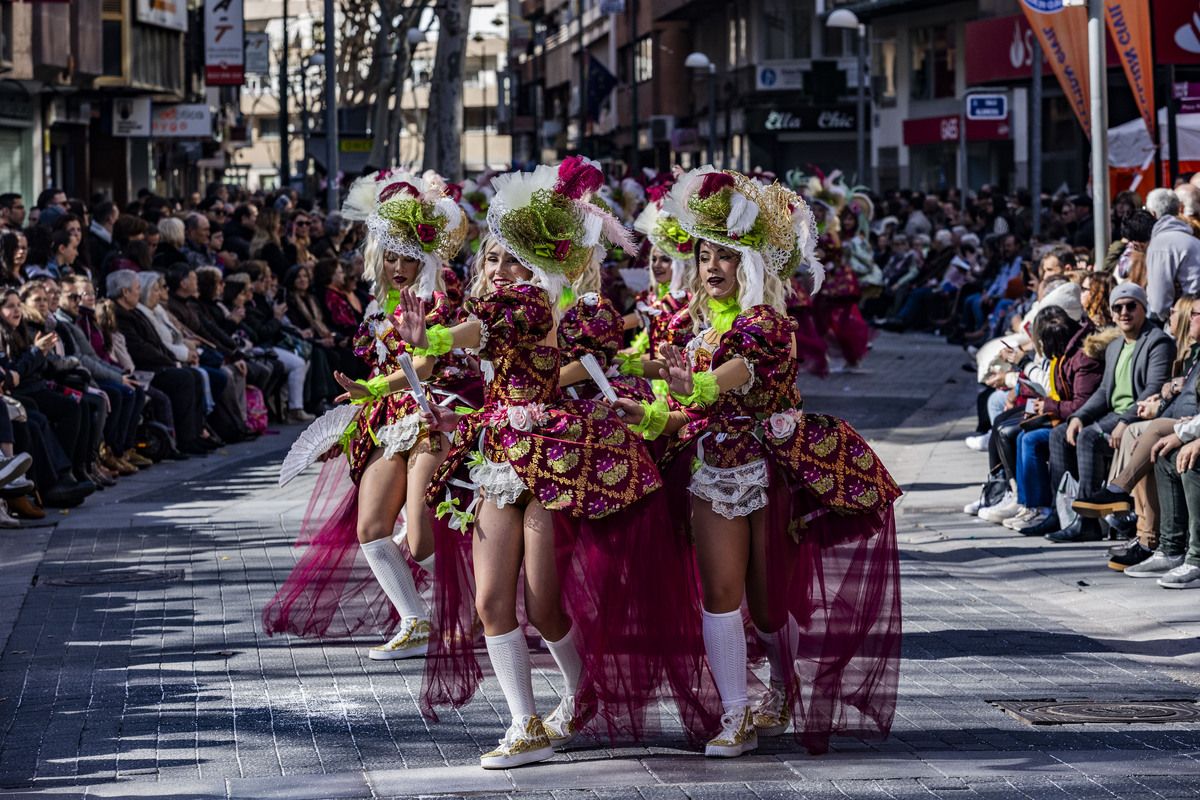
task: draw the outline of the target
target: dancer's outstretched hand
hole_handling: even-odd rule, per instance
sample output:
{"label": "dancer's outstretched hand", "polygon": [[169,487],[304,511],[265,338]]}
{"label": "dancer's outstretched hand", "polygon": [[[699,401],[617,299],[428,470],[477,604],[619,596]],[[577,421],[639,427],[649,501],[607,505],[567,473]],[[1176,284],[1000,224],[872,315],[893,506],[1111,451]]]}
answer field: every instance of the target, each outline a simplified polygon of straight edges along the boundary
{"label": "dancer's outstretched hand", "polygon": [[335,379],[346,391],[342,394],[334,398],[334,402],[338,403],[346,401],[359,400],[371,397],[371,393],[364,385],[352,380],[348,376],[335,370],[334,375]]}
{"label": "dancer's outstretched hand", "polygon": [[425,316],[425,302],[409,288],[399,289],[399,300],[395,312],[391,317],[392,322],[396,329],[397,333],[402,340],[419,348],[426,348],[428,344]]}
{"label": "dancer's outstretched hand", "polygon": [[692,372],[682,351],[677,345],[664,344],[660,349],[666,368],[660,370],[660,378],[666,381],[671,392],[676,395],[686,397],[693,392],[694,386]]}
{"label": "dancer's outstretched hand", "polygon": [[447,433],[454,431],[460,419],[460,415],[446,408],[430,403],[430,413],[421,412],[421,419],[429,429]]}

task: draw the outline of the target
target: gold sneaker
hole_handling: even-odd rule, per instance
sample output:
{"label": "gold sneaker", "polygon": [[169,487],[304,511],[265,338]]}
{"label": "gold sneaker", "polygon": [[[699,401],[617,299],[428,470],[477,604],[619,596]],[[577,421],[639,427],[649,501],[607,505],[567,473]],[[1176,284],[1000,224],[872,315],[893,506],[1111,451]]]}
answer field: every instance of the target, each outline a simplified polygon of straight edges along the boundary
{"label": "gold sneaker", "polygon": [[770,737],[780,735],[785,731],[790,723],[790,710],[787,699],[785,686],[781,682],[771,681],[766,692],[753,709],[753,721],[759,737]]}
{"label": "gold sneaker", "polygon": [[372,648],[369,652],[369,658],[373,660],[394,660],[425,656],[429,646],[431,627],[430,620],[414,617],[402,620],[400,630],[388,643]]}
{"label": "gold sneaker", "polygon": [[752,709],[748,705],[730,709],[722,718],[722,732],[706,744],[705,755],[709,757],[735,757],[747,752],[757,749],[758,743],[757,731],[755,727]]}
{"label": "gold sneaker", "polygon": [[506,769],[549,759],[555,755],[550,740],[546,734],[542,718],[536,715],[515,719],[503,737],[499,741],[497,749],[482,755],[480,761],[481,767],[485,769]]}
{"label": "gold sneaker", "polygon": [[563,749],[579,735],[578,718],[575,712],[574,697],[569,697],[561,700],[553,712],[544,719],[543,726],[546,734],[555,750]]}

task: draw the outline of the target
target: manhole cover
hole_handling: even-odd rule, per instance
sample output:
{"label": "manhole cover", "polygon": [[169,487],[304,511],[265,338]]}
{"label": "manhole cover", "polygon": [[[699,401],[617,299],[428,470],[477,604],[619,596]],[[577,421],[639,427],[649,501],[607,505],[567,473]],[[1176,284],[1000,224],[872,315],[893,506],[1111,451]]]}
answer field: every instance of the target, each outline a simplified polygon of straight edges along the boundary
{"label": "manhole cover", "polygon": [[85,586],[123,584],[176,582],[183,579],[185,575],[184,570],[111,570],[105,571],[64,574],[47,577],[38,581],[47,585],[58,586]]}
{"label": "manhole cover", "polygon": [[995,701],[991,703],[1024,723],[1035,725],[1149,723],[1169,723],[1200,722],[1200,705],[1186,700],[1102,702],[1096,701],[1067,701],[1039,700],[1035,701]]}

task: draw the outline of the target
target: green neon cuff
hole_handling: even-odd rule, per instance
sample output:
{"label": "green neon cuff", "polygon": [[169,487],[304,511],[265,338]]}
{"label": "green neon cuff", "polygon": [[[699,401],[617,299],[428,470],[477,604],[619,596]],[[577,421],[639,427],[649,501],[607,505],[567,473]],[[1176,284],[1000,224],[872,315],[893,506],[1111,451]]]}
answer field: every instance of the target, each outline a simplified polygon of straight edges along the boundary
{"label": "green neon cuff", "polygon": [[640,404],[643,410],[643,420],[630,428],[632,432],[641,436],[647,441],[651,441],[659,437],[662,433],[668,420],[669,410],[665,401],[657,398],[653,403],[641,402]]}
{"label": "green neon cuff", "polygon": [[439,356],[449,352],[452,348],[453,339],[451,331],[444,326],[435,325],[427,329],[428,346],[424,348],[413,347],[412,351],[414,355],[422,357]]}
{"label": "green neon cuff", "polygon": [[719,388],[714,374],[710,372],[699,372],[693,374],[693,391],[688,395],[680,395],[672,391],[671,395],[682,404],[686,406],[694,405],[707,406],[714,402],[719,394]]}

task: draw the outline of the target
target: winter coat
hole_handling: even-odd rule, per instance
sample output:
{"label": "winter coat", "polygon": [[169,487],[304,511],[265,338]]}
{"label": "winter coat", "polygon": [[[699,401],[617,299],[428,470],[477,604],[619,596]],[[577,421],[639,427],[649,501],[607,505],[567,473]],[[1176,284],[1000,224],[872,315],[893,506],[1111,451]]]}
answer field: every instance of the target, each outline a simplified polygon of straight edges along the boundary
{"label": "winter coat", "polygon": [[[1127,411],[1120,415],[1121,422],[1131,423],[1137,420],[1137,402],[1156,394],[1171,376],[1172,366],[1176,351],[1175,342],[1163,331],[1147,320],[1143,325],[1135,342],[1131,366],[1132,388],[1135,402]],[[1125,342],[1123,336],[1119,335],[1106,346],[1104,372],[1100,385],[1083,406],[1070,416],[1080,419],[1086,425],[1097,421],[1112,411],[1111,398],[1115,388],[1115,376],[1118,357]]]}
{"label": "winter coat", "polygon": [[102,359],[97,353],[89,336],[79,325],[76,318],[61,307],[55,311],[55,317],[59,323],[56,330],[60,338],[69,337],[73,346],[73,354],[79,358],[81,365],[88,369],[94,379],[98,381],[121,382],[124,373],[115,366]]}
{"label": "winter coat", "polygon": [[1099,385],[1104,371],[1104,351],[1109,340],[1107,332],[1098,332],[1088,321],[1071,339],[1064,354],[1055,364],[1054,385],[1061,399],[1056,400],[1046,397],[1044,407],[1045,412],[1056,416],[1060,419],[1067,419],[1087,402]]}

